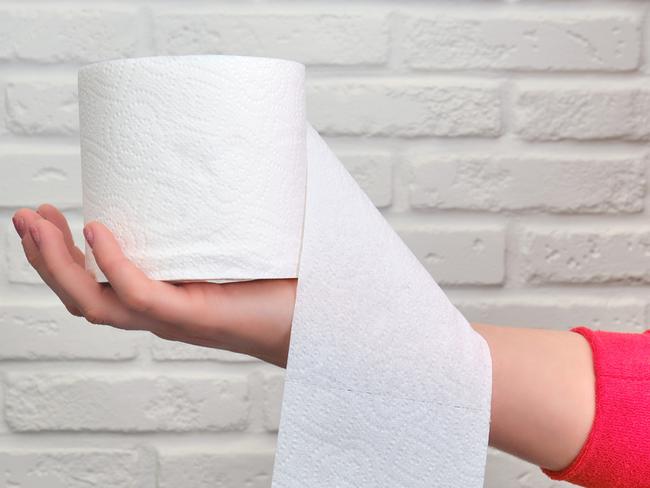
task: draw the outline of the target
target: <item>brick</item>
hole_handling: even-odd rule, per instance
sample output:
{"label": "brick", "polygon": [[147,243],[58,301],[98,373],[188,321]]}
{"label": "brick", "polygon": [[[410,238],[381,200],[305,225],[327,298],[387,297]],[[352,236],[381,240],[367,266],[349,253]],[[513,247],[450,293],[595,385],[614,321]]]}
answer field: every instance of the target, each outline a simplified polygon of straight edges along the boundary
{"label": "brick", "polygon": [[91,325],[84,319],[73,316],[61,305],[43,305],[28,306],[0,306],[0,327],[4,339],[0,343],[0,359],[28,359],[59,360],[82,359],[119,360],[131,359],[137,356],[137,346],[141,335],[137,332],[121,330],[108,326]]}
{"label": "brick", "polygon": [[34,61],[48,63],[73,62],[90,62],[108,59],[132,56],[136,51],[138,31],[137,18],[132,11],[120,9],[103,10],[84,8],[47,8],[39,6],[33,6],[29,8],[0,8],[0,59]]}
{"label": "brick", "polygon": [[40,487],[93,488],[132,488],[139,485],[140,477],[138,473],[140,461],[137,451],[118,449],[99,449],[88,447],[83,449],[75,448],[53,449],[22,449],[18,448],[0,449],[0,486],[7,487],[36,488]]}
{"label": "brick", "polygon": [[162,450],[159,455],[159,488],[177,488],[183,486],[195,488],[212,488],[216,486],[220,488],[267,488],[271,486],[274,452],[273,448],[264,450],[258,447],[253,447],[249,449],[214,449],[209,451],[191,450]]}
{"label": "brick", "polygon": [[473,300],[467,299],[453,302],[469,322],[521,327],[529,327],[562,330],[581,325],[594,329],[627,332],[640,332],[645,330],[645,301],[640,299],[608,296],[600,297],[574,296],[563,294],[560,298],[556,293],[550,296],[530,293],[523,296],[503,298],[482,298]]}
{"label": "brick", "polygon": [[263,398],[262,402],[264,427],[269,431],[273,432],[277,432],[279,428],[279,424],[281,413],[284,385],[284,370],[280,370],[265,374],[263,381]]}
{"label": "brick", "polygon": [[0,80],[0,137],[8,134],[7,124],[6,89],[6,80]]}
{"label": "brick", "polygon": [[569,488],[576,486],[565,482],[553,481],[543,473],[539,467],[535,465],[503,452],[498,451],[492,448],[488,448],[488,452],[485,479],[485,487],[512,488],[532,487],[539,488]]}
{"label": "brick", "polygon": [[586,14],[583,10],[524,14],[521,10],[495,14],[479,10],[471,13],[450,14],[448,10],[411,18],[405,21],[403,28],[406,34],[404,45],[406,64],[415,69],[490,69],[560,71],[573,70],[602,72],[632,70],[639,66],[641,47],[641,16],[623,14],[619,11]]}
{"label": "brick", "polygon": [[[0,436],[5,436],[11,431],[5,421],[4,416],[0,415]],[[4,405],[5,404],[4,400],[5,394],[3,387],[0,384],[0,405]]]}
{"label": "brick", "polygon": [[76,133],[78,129],[78,109],[76,84],[58,82],[13,82],[7,84],[6,93],[6,121],[7,127],[12,133],[20,135],[67,135]]}
{"label": "brick", "polygon": [[455,226],[437,227],[421,225],[398,228],[396,230],[414,254],[437,282],[442,285],[473,284],[500,284],[504,281],[505,267],[504,261],[505,247],[504,229],[499,226]]}
{"label": "brick", "polygon": [[650,120],[647,116],[650,106],[650,90],[621,84],[617,86],[610,81],[605,85],[595,81],[586,86],[570,86],[545,82],[543,86],[525,85],[516,90],[514,112],[514,131],[527,140],[551,141],[568,139],[579,140],[603,139],[646,140],[650,139]]}
{"label": "brick", "polygon": [[522,230],[519,244],[521,264],[521,273],[524,280],[530,283],[625,283],[629,284],[650,283],[650,228],[646,226],[625,227],[620,225],[567,227],[563,226],[540,225],[527,227]]}
{"label": "brick", "polygon": [[307,64],[337,65],[382,64],[387,61],[389,48],[389,35],[385,19],[381,16],[325,13],[285,15],[274,13],[255,15],[237,15],[220,12],[189,12],[159,12],[154,17],[154,35],[155,49],[158,54],[183,54],[218,53],[277,57],[295,60]]}
{"label": "brick", "polygon": [[247,427],[250,404],[246,379],[239,376],[223,376],[213,372],[208,375],[179,376],[144,374],[119,375],[115,374],[82,374],[78,373],[50,374],[9,373],[6,377],[5,414],[7,423],[13,431],[130,431],[135,432],[158,431],[239,431]]}
{"label": "brick", "polygon": [[403,80],[333,81],[320,81],[307,84],[307,101],[309,117],[315,128],[324,135],[357,135],[414,137],[421,136],[468,136],[495,137],[501,133],[499,85],[493,82],[469,80],[461,82],[444,79],[422,82],[407,79]]}
{"label": "brick", "polygon": [[6,154],[0,156],[0,206],[11,207],[29,206],[35,208],[44,202],[50,203],[62,209],[77,208],[81,207],[82,200],[81,189],[81,166],[78,152],[50,152],[43,154]]}
{"label": "brick", "polygon": [[555,158],[519,155],[507,156],[480,155],[444,155],[436,157],[415,155],[409,188],[411,205],[416,208],[465,209],[497,212],[504,210],[533,210],[557,213],[600,213],[639,212],[643,210],[646,191],[646,183],[644,161],[636,157],[616,158]]}
{"label": "brick", "polygon": [[180,361],[203,360],[210,360],[226,362],[260,362],[258,358],[225,350],[194,345],[175,341],[171,341],[152,336],[151,343],[151,354],[154,359],[160,361]]}
{"label": "brick", "polygon": [[374,205],[379,208],[386,207],[390,205],[392,201],[392,163],[388,154],[382,153],[377,153],[365,152],[363,153],[344,153],[339,155],[343,163],[347,169],[370,198]]}
{"label": "brick", "polygon": [[[45,286],[43,281],[39,275],[29,263],[26,257],[19,238],[9,218],[9,221],[6,225],[6,244],[7,274],[7,278],[10,283],[14,283],[39,284]],[[79,248],[83,250],[84,248],[82,229],[81,223],[74,221],[69,222],[74,241]]]}

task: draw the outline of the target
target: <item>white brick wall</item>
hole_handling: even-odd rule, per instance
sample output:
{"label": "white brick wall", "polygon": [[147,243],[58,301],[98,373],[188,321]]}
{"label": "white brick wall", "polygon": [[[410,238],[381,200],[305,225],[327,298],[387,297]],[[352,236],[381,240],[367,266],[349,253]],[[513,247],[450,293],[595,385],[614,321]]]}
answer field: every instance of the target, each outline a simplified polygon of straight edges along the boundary
{"label": "white brick wall", "polygon": [[[48,201],[64,209],[81,243],[76,69],[84,63],[120,57],[162,54],[227,53],[293,58],[308,64],[308,116],[409,245],[470,321],[562,329],[581,324],[612,330],[643,331],[650,317],[650,235],[647,182],[650,99],[647,2],[520,0],[411,1],[283,2],[272,0],[66,1],[0,0],[0,195],[0,433],[0,486],[42,487],[269,487],[284,371],[246,356],[164,341],[144,332],[124,332],[71,317],[26,262],[9,219],[15,209]],[[554,486],[536,467],[490,450],[486,486],[492,488],[542,488]]]}

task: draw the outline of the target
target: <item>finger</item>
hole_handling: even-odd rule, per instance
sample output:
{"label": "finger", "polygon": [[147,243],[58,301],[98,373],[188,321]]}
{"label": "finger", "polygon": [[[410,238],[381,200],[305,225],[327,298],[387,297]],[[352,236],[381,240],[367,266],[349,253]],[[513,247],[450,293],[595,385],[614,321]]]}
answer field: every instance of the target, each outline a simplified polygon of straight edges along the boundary
{"label": "finger", "polygon": [[37,211],[42,217],[51,222],[62,232],[64,240],[69,252],[73,258],[80,266],[84,266],[85,259],[84,254],[75,244],[71,231],[66,218],[57,208],[52,205],[46,203],[39,206]]}
{"label": "finger", "polygon": [[31,266],[35,269],[41,278],[52,290],[59,298],[70,313],[76,316],[81,316],[81,312],[72,299],[65,291],[60,288],[45,266],[43,259],[38,247],[29,231],[29,229],[35,221],[41,219],[40,215],[30,209],[19,209],[15,214],[13,218],[15,222],[20,222],[19,226],[21,229],[22,236],[21,243],[26,257]]}
{"label": "finger", "polygon": [[[103,324],[129,330],[147,330],[155,333],[161,330],[172,330],[171,325],[152,320],[147,317],[139,316],[124,306],[119,300],[110,286],[104,286],[97,283],[94,278],[72,259],[63,240],[62,232],[52,223],[40,217],[40,215],[30,209],[22,209],[15,215],[24,222],[26,231],[24,232],[23,245],[30,260],[46,283],[52,288],[73,315],[82,316],[88,321],[94,324]],[[39,238],[39,245],[36,244],[30,231],[33,226]],[[61,270],[68,270],[61,276]]]}
{"label": "finger", "polygon": [[199,301],[194,298],[198,295],[189,295],[184,288],[165,282],[150,279],[124,255],[117,240],[109,229],[100,222],[95,221],[87,224],[84,229],[84,233],[91,247],[97,264],[107,278],[118,297],[129,308],[164,322],[173,323],[177,327],[188,326],[192,329],[210,323],[214,325],[214,311],[208,311],[205,306],[205,301]]}
{"label": "finger", "polygon": [[125,310],[110,287],[100,285],[84,268],[77,264],[69,253],[61,232],[53,223],[39,217],[30,224],[30,233],[32,237],[37,236],[38,244],[38,250],[41,256],[43,269],[51,278],[53,286],[68,296],[86,319],[91,323],[113,325],[117,323],[127,323],[129,318],[125,316]]}

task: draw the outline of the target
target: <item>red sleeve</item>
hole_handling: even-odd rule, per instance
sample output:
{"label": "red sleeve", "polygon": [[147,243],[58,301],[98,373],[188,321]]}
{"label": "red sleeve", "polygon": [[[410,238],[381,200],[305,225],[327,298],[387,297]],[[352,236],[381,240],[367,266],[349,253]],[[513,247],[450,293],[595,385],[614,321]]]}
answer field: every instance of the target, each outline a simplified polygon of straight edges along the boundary
{"label": "red sleeve", "polygon": [[543,472],[554,480],[562,480],[590,488],[631,488],[650,487],[650,329],[644,333],[629,333],[602,331],[595,331],[585,327],[576,327],[570,330],[585,336],[592,349],[596,382],[596,406],[594,422],[585,444],[570,465],[561,471],[553,471],[542,468]]}

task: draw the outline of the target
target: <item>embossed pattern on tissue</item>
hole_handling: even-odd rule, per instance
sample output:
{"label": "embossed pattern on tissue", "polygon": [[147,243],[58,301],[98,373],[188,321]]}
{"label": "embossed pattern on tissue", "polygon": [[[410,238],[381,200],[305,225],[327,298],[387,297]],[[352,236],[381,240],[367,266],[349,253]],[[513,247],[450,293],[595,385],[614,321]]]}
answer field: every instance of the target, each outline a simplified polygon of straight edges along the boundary
{"label": "embossed pattern on tissue", "polygon": [[273,488],[416,488],[445,487],[482,488],[489,431],[491,391],[491,359],[487,343],[473,329],[365,195],[318,134],[308,126],[308,168],[307,199],[302,257],[281,414],[273,482]]}
{"label": "embossed pattern on tissue", "polygon": [[[126,254],[152,279],[242,279],[296,277],[304,208],[305,160],[304,67],[296,63],[273,59],[220,56],[165,56],[101,62],[79,70],[80,117],[84,220],[100,220],[113,231]],[[90,252],[86,265],[102,277]]]}

